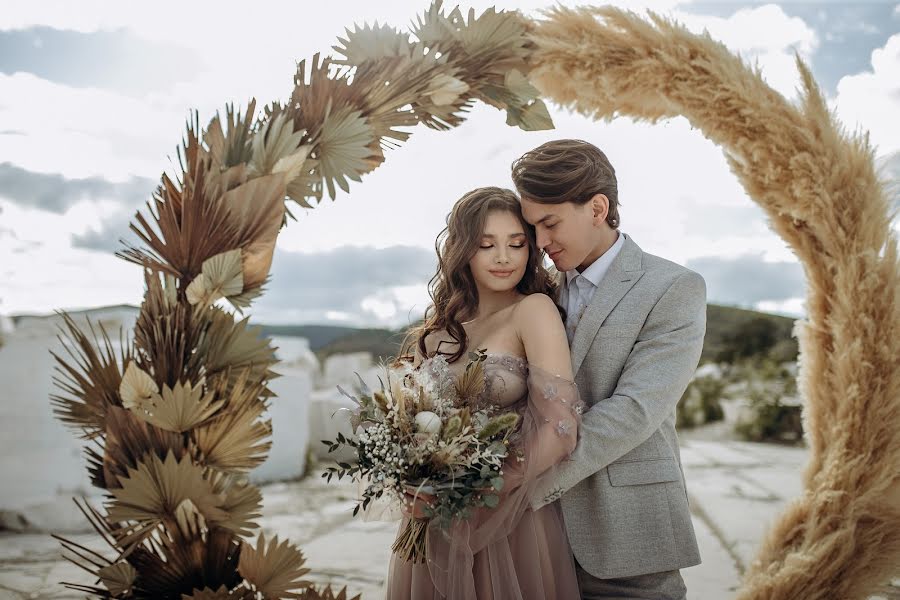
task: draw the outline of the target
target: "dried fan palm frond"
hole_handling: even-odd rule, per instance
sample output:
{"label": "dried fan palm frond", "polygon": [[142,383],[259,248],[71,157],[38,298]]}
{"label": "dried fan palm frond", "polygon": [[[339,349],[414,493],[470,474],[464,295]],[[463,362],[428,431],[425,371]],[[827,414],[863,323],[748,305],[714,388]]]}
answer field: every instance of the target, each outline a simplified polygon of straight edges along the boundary
{"label": "dried fan palm frond", "polygon": [[198,380],[202,376],[203,366],[194,352],[203,331],[208,325],[209,312],[205,311],[196,311],[184,300],[183,291],[179,292],[177,280],[170,276],[162,276],[158,273],[145,272],[146,289],[144,299],[135,327],[135,344],[140,362],[145,366],[152,367],[154,375],[161,378],[161,382],[172,386],[180,379]]}
{"label": "dried fan palm frond", "polygon": [[258,488],[246,482],[244,477],[236,477],[227,473],[211,472],[209,478],[215,492],[224,498],[220,508],[227,514],[226,518],[216,522],[216,526],[226,529],[241,537],[249,537],[253,531],[259,527],[255,520],[261,517],[262,494]]}
{"label": "dried fan palm frond", "polygon": [[229,220],[226,208],[214,200],[220,196],[219,181],[213,182],[207,195],[207,180],[211,159],[207,151],[203,149],[197,133],[198,125],[192,121],[188,126],[184,146],[183,159],[179,150],[183,171],[183,181],[175,183],[166,174],[147,206],[152,225],[142,213],[137,212],[131,228],[148,248],[142,249],[131,246],[116,254],[129,262],[142,265],[152,271],[162,271],[190,282],[201,270],[203,261],[225,250],[241,246],[237,242],[237,230]]}
{"label": "dried fan palm frond", "polygon": [[409,34],[403,33],[388,25],[379,25],[376,21],[374,25],[355,26],[353,30],[346,29],[346,38],[338,38],[339,44],[331,47],[344,58],[333,60],[335,64],[351,66],[358,66],[367,62],[402,56],[408,56],[412,45]]}
{"label": "dried fan palm frond", "polygon": [[311,586],[305,589],[298,597],[302,600],[361,600],[361,595],[349,597],[346,587],[341,589],[339,592],[335,592],[329,584],[328,586],[321,588],[315,586]]}
{"label": "dried fan palm frond", "polygon": [[458,44],[455,32],[464,22],[460,8],[455,6],[449,15],[445,15],[442,8],[443,0],[435,0],[428,9],[413,22],[412,31],[413,35],[429,47],[445,52],[452,46]]}
{"label": "dried fan palm frond", "polygon": [[264,293],[265,289],[265,284],[269,282],[270,277],[267,277],[261,286],[246,290],[240,294],[233,296],[227,297],[228,302],[234,307],[237,312],[243,314],[243,309],[249,307],[253,301]]}
{"label": "dried fan palm frond", "polygon": [[[498,56],[502,56],[506,59],[495,62],[491,67],[492,73],[505,74],[511,66],[524,63],[528,55],[525,23],[522,16],[514,12],[498,11],[492,6],[476,17],[474,8],[470,8],[465,24],[457,29],[455,36],[468,56],[479,57],[489,53]],[[511,60],[514,65],[508,65]]]}
{"label": "dried fan palm frond", "polygon": [[349,191],[348,178],[354,181],[360,181],[361,175],[371,170],[384,159],[373,159],[373,144],[377,141],[371,128],[359,110],[344,108],[329,113],[325,119],[318,135],[315,140],[315,155],[319,162],[319,172],[332,200],[336,197],[335,182],[345,192]]}
{"label": "dried fan palm frond", "polygon": [[249,103],[243,118],[236,110],[233,104],[226,104],[226,117],[227,129],[223,130],[219,112],[212,118],[206,129],[203,139],[208,149],[211,160],[211,170],[216,172],[251,162],[251,141],[253,137],[252,129],[256,107],[256,102],[253,98]]}
{"label": "dried fan palm frond", "polygon": [[[208,384],[215,385],[217,377],[224,376],[232,386],[241,376],[245,376],[250,381],[264,381],[278,376],[269,369],[277,362],[274,351],[267,338],[260,336],[260,327],[250,327],[246,318],[236,322],[234,316],[213,306],[209,311],[210,324],[203,333],[198,343],[196,353],[205,366]],[[243,375],[244,370],[249,371]]]}
{"label": "dried fan palm frond", "polygon": [[181,435],[161,429],[146,422],[128,410],[120,407],[113,407],[108,411],[103,451],[102,464],[96,465],[103,471],[95,474],[99,479],[102,473],[102,488],[120,487],[119,477],[127,477],[129,468],[134,469],[149,451],[161,459],[172,453],[177,461],[187,452]]}
{"label": "dried fan palm frond", "polygon": [[189,303],[194,304],[210,305],[221,298],[237,295],[243,291],[244,285],[241,257],[241,250],[237,248],[216,255],[203,262],[202,271],[188,286],[186,290],[186,296]]}
{"label": "dried fan palm frond", "polygon": [[305,130],[294,131],[293,122],[286,113],[281,113],[265,121],[253,138],[252,147],[252,156],[248,164],[251,178],[280,172],[285,173],[287,183],[297,176],[309,152],[309,146],[302,144],[306,134]]}
{"label": "dried fan palm frond", "polygon": [[173,453],[169,453],[163,462],[155,453],[149,453],[138,464],[137,468],[128,468],[128,476],[119,478],[120,488],[112,488],[110,492],[114,498],[108,504],[108,519],[114,522],[136,522],[140,525],[130,542],[141,539],[167,519],[172,519],[182,502],[189,499],[209,524],[220,523],[230,518],[222,507],[225,498],[213,488],[213,484],[205,477],[203,467],[196,464],[186,455],[179,462]]}
{"label": "dried fan palm frond", "polygon": [[72,362],[51,351],[56,362],[53,384],[64,393],[50,395],[55,415],[67,425],[81,429],[83,439],[94,439],[106,429],[106,415],[110,407],[120,406],[119,388],[122,378],[122,367],[132,361],[133,350],[130,342],[120,332],[120,352],[118,358],[106,330],[100,325],[99,336],[92,324],[88,322],[90,337],[80,330],[73,319],[68,314],[62,313],[65,329],[61,325],[58,337]]}
{"label": "dried fan palm frond", "polygon": [[256,548],[245,542],[242,546],[238,571],[253,588],[267,598],[301,598],[301,591],[311,586],[311,582],[302,579],[310,570],[304,567],[305,559],[301,551],[287,541],[279,542],[276,535],[267,545],[264,534],[260,534]]}
{"label": "dried fan palm frond", "polygon": [[98,575],[104,585],[113,597],[118,597],[130,595],[134,581],[137,576],[137,572],[132,565],[124,561],[120,561],[110,565],[103,567],[98,570]]}
{"label": "dried fan palm frond", "polygon": [[237,588],[241,581],[236,569],[240,548],[239,543],[228,530],[214,529],[209,531],[205,537],[194,538],[187,541],[164,530],[159,530],[141,545],[133,547],[126,560],[139,571],[139,576],[134,585],[134,597],[150,599],[163,598],[177,598],[184,594],[192,594],[195,590],[207,588],[217,589],[223,586],[235,590],[235,598],[253,598]]}
{"label": "dried fan palm frond", "polygon": [[139,409],[152,402],[155,397],[159,395],[159,387],[152,377],[144,371],[140,369],[134,361],[130,361],[120,382],[119,391],[122,406],[128,409]]}
{"label": "dried fan palm frond", "polygon": [[227,209],[229,219],[236,232],[234,248],[239,246],[242,251],[242,274],[244,291],[260,286],[268,277],[277,236],[284,220],[284,199],[286,192],[285,173],[277,173],[253,179],[223,194],[218,203]]}
{"label": "dried fan palm frond", "polygon": [[211,418],[225,404],[223,399],[216,400],[216,394],[211,391],[204,393],[205,383],[199,382],[193,386],[188,382],[178,382],[172,389],[167,385],[163,386],[162,393],[154,396],[148,402],[133,408],[132,412],[142,419],[164,430],[178,433],[182,433],[195,428]]}
{"label": "dried fan palm frond", "polygon": [[271,422],[267,420],[259,421],[260,416],[265,412],[265,405],[257,400],[259,388],[242,388],[237,385],[231,393],[232,398],[239,394],[247,394],[254,402],[242,409],[236,407],[227,410],[207,424],[194,430],[193,435],[199,454],[198,458],[210,467],[220,471],[237,473],[246,472],[263,463],[271,447]]}
{"label": "dried fan palm frond", "polygon": [[241,587],[233,589],[229,589],[224,585],[214,590],[208,587],[201,590],[195,590],[190,594],[182,594],[181,600],[252,600],[256,597],[251,590]]}

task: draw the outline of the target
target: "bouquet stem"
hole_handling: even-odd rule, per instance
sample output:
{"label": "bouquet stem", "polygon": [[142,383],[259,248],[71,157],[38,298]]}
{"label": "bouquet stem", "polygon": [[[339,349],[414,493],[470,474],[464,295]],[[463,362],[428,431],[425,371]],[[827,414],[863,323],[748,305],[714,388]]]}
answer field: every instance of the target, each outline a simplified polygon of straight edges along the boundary
{"label": "bouquet stem", "polygon": [[392,546],[392,550],[399,556],[406,561],[416,563],[425,563],[427,550],[427,532],[430,519],[409,519],[403,531]]}

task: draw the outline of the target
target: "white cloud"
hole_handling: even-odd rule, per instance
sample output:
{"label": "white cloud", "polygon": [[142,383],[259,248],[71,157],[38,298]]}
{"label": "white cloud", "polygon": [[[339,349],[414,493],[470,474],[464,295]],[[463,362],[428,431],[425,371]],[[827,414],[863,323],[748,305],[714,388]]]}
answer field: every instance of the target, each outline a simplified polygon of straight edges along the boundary
{"label": "white cloud", "polygon": [[0,235],[0,280],[4,281],[0,295],[0,313],[46,313],[56,309],[70,309],[96,306],[100,304],[140,303],[143,287],[143,279],[139,268],[114,257],[111,253],[102,254],[71,247],[69,232],[85,232],[96,219],[99,206],[92,202],[80,202],[63,214],[55,214],[44,211],[21,208],[4,201],[0,201],[3,223],[14,225],[14,232]]}
{"label": "white cloud", "polygon": [[806,315],[806,298],[798,297],[789,299],[782,301],[763,301],[755,304],[755,309],[762,312],[773,313],[798,317],[802,317]]}
{"label": "white cloud", "polygon": [[900,32],[890,37],[884,46],[873,50],[871,60],[871,70],[841,78],[837,86],[837,95],[832,104],[836,108],[838,116],[850,127],[860,127],[869,131],[871,142],[877,146],[879,154],[883,155],[900,150],[900,78]]}

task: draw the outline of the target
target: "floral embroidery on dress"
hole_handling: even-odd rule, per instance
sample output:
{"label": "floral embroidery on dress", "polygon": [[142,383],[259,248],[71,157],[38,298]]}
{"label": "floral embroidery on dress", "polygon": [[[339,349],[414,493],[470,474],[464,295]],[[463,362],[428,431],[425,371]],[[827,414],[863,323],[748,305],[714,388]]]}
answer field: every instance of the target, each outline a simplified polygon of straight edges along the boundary
{"label": "floral embroidery on dress", "polygon": [[560,436],[564,436],[571,435],[574,426],[574,422],[570,420],[562,420],[557,425],[557,432]]}
{"label": "floral embroidery on dress", "polygon": [[546,400],[553,400],[557,398],[559,394],[558,388],[556,384],[552,382],[547,382],[543,389],[543,395]]}
{"label": "floral embroidery on dress", "polygon": [[499,353],[488,353],[485,361],[485,365],[498,365],[507,370],[513,372],[518,371],[524,374],[527,373],[527,363],[526,359],[514,355]]}

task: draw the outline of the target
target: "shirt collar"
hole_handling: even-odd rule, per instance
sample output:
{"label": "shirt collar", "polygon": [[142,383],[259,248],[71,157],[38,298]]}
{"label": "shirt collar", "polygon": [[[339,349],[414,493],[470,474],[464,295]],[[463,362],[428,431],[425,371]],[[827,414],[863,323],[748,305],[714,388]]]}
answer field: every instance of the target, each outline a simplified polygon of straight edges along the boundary
{"label": "shirt collar", "polygon": [[573,269],[566,272],[567,285],[571,283],[579,274],[596,288],[603,278],[624,244],[625,234],[618,231],[618,236],[616,242],[602,255],[587,267],[583,272],[579,273],[577,269]]}

